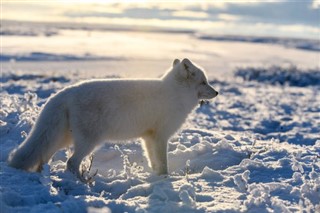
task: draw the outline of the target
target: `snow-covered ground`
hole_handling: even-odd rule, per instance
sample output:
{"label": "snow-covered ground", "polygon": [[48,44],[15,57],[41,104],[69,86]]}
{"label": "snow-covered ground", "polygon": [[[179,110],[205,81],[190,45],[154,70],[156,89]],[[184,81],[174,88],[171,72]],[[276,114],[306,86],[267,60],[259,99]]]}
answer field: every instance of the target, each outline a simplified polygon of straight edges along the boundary
{"label": "snow-covered ground", "polygon": [[[30,32],[18,27],[2,33],[1,71],[0,150],[0,212],[209,212],[320,212],[320,68],[318,47],[303,50],[294,45],[282,45],[290,42],[267,43],[242,42],[240,38],[231,40],[204,39],[194,35],[181,33],[88,30],[76,29],[57,29],[47,28]],[[62,88],[81,80],[94,78],[159,77],[171,64],[174,58],[188,57],[206,69],[211,83],[219,92],[219,96],[208,104],[198,108],[190,115],[180,131],[169,141],[169,175],[158,177],[148,167],[138,139],[123,145],[105,145],[97,149],[93,156],[92,173],[99,170],[91,186],[78,181],[70,172],[65,171],[65,163],[72,150],[68,149],[59,151],[41,173],[29,173],[8,167],[6,160],[10,151],[20,144],[27,135],[47,98]],[[305,44],[318,44],[306,41]]]}

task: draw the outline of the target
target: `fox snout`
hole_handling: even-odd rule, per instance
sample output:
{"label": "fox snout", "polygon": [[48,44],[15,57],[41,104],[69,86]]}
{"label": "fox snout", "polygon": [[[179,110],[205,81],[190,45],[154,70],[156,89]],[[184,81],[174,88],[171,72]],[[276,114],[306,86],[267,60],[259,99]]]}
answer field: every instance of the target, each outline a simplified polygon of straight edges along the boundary
{"label": "fox snout", "polygon": [[211,87],[212,91],[210,93],[210,97],[207,99],[211,99],[216,97],[219,93],[215,90],[212,88]]}
{"label": "fox snout", "polygon": [[214,98],[219,94],[215,89],[210,86],[207,86],[205,90],[206,91],[203,91],[199,92],[198,97],[199,95],[199,99],[210,99]]}

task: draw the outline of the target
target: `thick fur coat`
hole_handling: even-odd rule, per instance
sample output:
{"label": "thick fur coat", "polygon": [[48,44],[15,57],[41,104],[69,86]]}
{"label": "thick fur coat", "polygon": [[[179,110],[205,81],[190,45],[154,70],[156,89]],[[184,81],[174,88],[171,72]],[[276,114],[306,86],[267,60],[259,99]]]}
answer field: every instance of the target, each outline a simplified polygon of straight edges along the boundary
{"label": "thick fur coat", "polygon": [[128,79],[112,80],[100,80],[88,81],[65,88],[50,98],[46,103],[28,137],[19,147],[10,154],[8,162],[13,167],[30,171],[40,171],[43,164],[48,162],[56,151],[67,146],[74,145],[74,152],[67,164],[67,168],[81,178],[80,165],[84,157],[91,153],[97,145],[109,141],[115,143],[133,138],[142,138],[145,152],[150,166],[159,174],[167,174],[168,170],[167,159],[167,144],[169,139],[181,126],[190,112],[196,107],[200,100],[214,98],[218,93],[209,85],[203,70],[187,59],[181,61],[176,58],[171,69],[161,79],[142,79],[132,80]]}

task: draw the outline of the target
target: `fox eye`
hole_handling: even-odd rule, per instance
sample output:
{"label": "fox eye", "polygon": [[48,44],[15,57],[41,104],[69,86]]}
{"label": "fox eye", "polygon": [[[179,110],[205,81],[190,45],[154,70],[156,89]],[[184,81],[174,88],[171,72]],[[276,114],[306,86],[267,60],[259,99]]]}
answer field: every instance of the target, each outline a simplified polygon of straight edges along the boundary
{"label": "fox eye", "polygon": [[208,84],[204,81],[200,84],[204,85]]}

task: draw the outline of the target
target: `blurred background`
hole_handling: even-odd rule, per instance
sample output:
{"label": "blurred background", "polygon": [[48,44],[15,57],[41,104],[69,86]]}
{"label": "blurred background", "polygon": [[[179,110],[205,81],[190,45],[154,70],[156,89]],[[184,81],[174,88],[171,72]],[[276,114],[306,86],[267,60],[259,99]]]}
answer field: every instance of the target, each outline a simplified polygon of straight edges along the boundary
{"label": "blurred background", "polygon": [[[34,62],[48,62],[50,69],[87,73],[94,70],[96,75],[106,75],[111,68],[113,73],[117,72],[122,76],[136,77],[145,76],[157,76],[166,69],[174,58],[182,58],[187,57],[213,69],[223,72],[229,71],[240,65],[264,64],[293,64],[301,66],[319,66],[317,53],[320,49],[319,39],[320,33],[320,0],[300,0],[296,1],[286,0],[245,1],[241,0],[225,1],[180,1],[122,0],[118,1],[108,0],[91,0],[63,1],[55,0],[9,1],[3,0],[1,4],[1,29],[2,51],[1,58],[4,68],[9,69],[14,65],[15,70],[42,70],[43,64]],[[308,50],[307,55],[302,56],[298,50]],[[130,67],[140,71],[129,71]]]}
{"label": "blurred background", "polygon": [[46,1],[12,1],[4,1],[2,7],[2,20],[8,20],[42,22],[56,22],[72,24],[74,28],[86,25],[90,29],[102,28],[105,29],[123,29],[153,31],[157,30],[179,32],[183,31],[188,32],[195,32],[218,35],[223,35],[228,34],[232,35],[263,36],[275,36],[319,39],[319,10],[320,4],[318,0],[300,0],[296,1],[276,0],[266,0],[260,1],[256,0],[210,1],[169,1],[133,0],[122,0],[118,1],[108,0]]}

